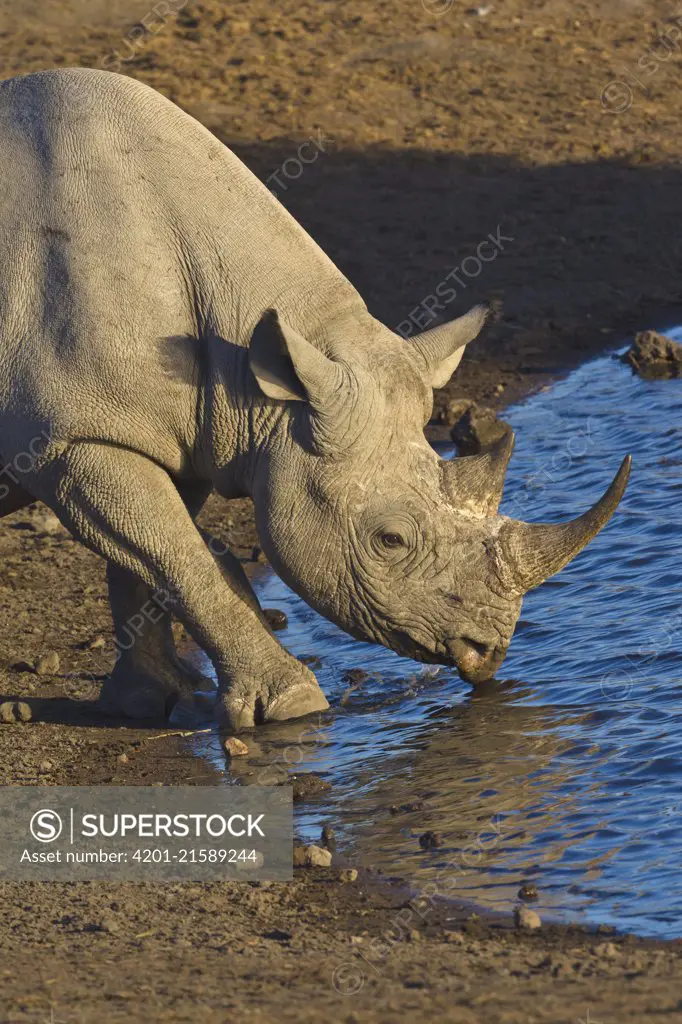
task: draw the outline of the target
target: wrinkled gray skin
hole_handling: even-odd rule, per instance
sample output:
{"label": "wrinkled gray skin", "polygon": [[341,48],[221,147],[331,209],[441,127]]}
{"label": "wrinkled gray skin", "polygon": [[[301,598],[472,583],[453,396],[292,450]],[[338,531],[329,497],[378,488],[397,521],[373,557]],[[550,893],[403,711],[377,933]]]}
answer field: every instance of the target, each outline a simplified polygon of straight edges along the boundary
{"label": "wrinkled gray skin", "polygon": [[[509,645],[524,591],[564,564],[596,529],[544,539],[544,557],[523,531],[562,527],[523,527],[496,515],[508,450],[489,458],[442,463],[423,437],[435,387],[444,386],[484,319],[483,309],[407,342],[371,317],[358,293],[256,178],[204,128],[154,91],[125,77],[88,70],[60,70],[0,82],[0,464],[15,467],[0,478],[0,516],[40,498],[82,542],[106,558],[116,635],[128,646],[126,624],[158,589],[171,595],[175,612],[215,664],[219,682],[218,715],[234,729],[324,709],[328,704],[312,673],[283,649],[271,633],[237,560],[227,554],[220,567],[193,521],[212,488],[226,498],[252,495],[263,549],[278,572],[310,604],[352,634],[426,660],[455,664],[467,680],[492,676]],[[103,688],[102,703],[109,711],[135,717],[163,715],[178,698],[186,700],[201,681],[174,652],[169,615],[154,614]],[[623,491],[620,479],[599,516],[605,521]]]}

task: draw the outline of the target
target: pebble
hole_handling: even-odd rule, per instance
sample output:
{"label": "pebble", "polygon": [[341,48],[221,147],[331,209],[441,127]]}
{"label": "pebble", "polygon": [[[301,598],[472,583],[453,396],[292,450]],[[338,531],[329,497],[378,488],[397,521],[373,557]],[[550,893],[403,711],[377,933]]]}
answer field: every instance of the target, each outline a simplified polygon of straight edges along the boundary
{"label": "pebble", "polygon": [[118,932],[120,929],[120,924],[114,917],[104,917],[96,923],[97,930],[113,934]]}
{"label": "pebble", "polygon": [[41,515],[36,515],[34,520],[36,528],[41,533],[52,536],[62,529],[62,524],[55,514],[45,510]]}
{"label": "pebble", "polygon": [[682,375],[682,345],[672,339],[653,330],[647,330],[637,334],[634,342],[629,351],[622,357],[624,361],[628,362],[634,371],[644,377],[653,378],[678,377]]}
{"label": "pebble", "polygon": [[472,403],[454,425],[450,432],[451,437],[457,446],[459,455],[463,456],[475,454],[479,454],[489,446],[500,440],[511,428],[506,422],[498,418],[495,412],[491,409]]}
{"label": "pebble", "polygon": [[35,671],[39,676],[54,675],[59,671],[60,665],[60,660],[59,655],[54,651],[38,657],[35,663]]}
{"label": "pebble", "polygon": [[449,402],[439,417],[439,421],[451,426],[459,421],[471,406],[473,404],[471,400],[463,399],[457,399]]}
{"label": "pebble", "polygon": [[336,848],[335,832],[330,826],[326,825],[322,827],[321,836],[321,845],[326,848],[334,852]]}
{"label": "pebble", "polygon": [[315,845],[293,847],[293,863],[295,867],[330,867],[332,862],[332,852]]}
{"label": "pebble", "polygon": [[14,706],[15,714],[18,721],[24,722],[28,722],[32,720],[32,711],[30,706],[24,702],[16,702]]}
{"label": "pebble", "polygon": [[358,875],[358,871],[353,868],[343,868],[339,873],[339,881],[343,883],[353,883],[357,881]]}
{"label": "pebble", "polygon": [[602,943],[595,948],[595,955],[607,959],[614,959],[618,957],[619,953],[618,947],[613,942],[605,942],[607,943]]}
{"label": "pebble", "polygon": [[392,816],[402,813],[408,813],[423,810],[424,806],[424,801],[415,801],[415,802],[398,805],[391,805],[389,811]]}
{"label": "pebble", "polygon": [[264,616],[273,631],[285,630],[288,626],[288,618],[285,612],[276,608],[265,608],[263,611]]}
{"label": "pebble", "polygon": [[0,703],[0,723],[7,724],[12,724],[31,721],[32,717],[32,712],[30,706],[24,702],[8,702]]}
{"label": "pebble", "polygon": [[353,685],[358,685],[365,682],[369,679],[369,673],[365,670],[361,668],[354,668],[348,670],[344,673],[343,680]]}
{"label": "pebble", "polygon": [[3,702],[0,706],[0,722],[7,724],[13,724],[16,720],[13,702]]}
{"label": "pebble", "polygon": [[242,741],[236,737],[229,737],[224,740],[223,746],[226,754],[229,758],[247,756],[249,752],[248,746]]}
{"label": "pebble", "polygon": [[459,931],[448,931],[444,937],[444,941],[451,944],[462,945],[465,943],[465,938],[463,934]]}
{"label": "pebble", "polygon": [[237,861],[236,866],[237,870],[244,872],[255,871],[262,867],[265,861],[264,854],[260,851],[255,851],[255,859],[250,859],[246,861]]}
{"label": "pebble", "polygon": [[524,906],[516,908],[514,912],[514,920],[517,929],[528,930],[535,930],[540,928],[542,923],[539,915],[534,911]]}
{"label": "pebble", "polygon": [[517,894],[520,899],[527,901],[537,900],[538,896],[538,892],[534,883],[530,882],[523,882]]}
{"label": "pebble", "polygon": [[305,773],[297,775],[293,775],[288,778],[287,783],[292,786],[293,792],[293,800],[298,802],[314,796],[329,792],[332,788],[331,784],[326,780],[312,773]]}
{"label": "pebble", "polygon": [[129,762],[129,758],[127,754],[123,753],[121,753],[118,758],[118,762],[122,764],[126,764]]}
{"label": "pebble", "polygon": [[52,761],[45,760],[40,763],[39,768],[39,772],[44,773],[48,773],[52,771],[53,767]]}
{"label": "pebble", "polygon": [[437,848],[443,845],[443,840],[440,833],[431,831],[427,831],[419,837],[419,844],[422,849],[429,850]]}
{"label": "pebble", "polygon": [[181,622],[174,620],[171,626],[173,637],[176,643],[181,643],[187,639],[187,633],[185,627]]}

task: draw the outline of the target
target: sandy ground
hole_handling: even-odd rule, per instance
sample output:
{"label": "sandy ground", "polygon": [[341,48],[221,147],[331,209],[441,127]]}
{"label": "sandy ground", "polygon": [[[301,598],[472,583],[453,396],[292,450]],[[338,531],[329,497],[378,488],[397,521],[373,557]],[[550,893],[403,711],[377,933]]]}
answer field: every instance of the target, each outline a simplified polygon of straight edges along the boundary
{"label": "sandy ground", "polygon": [[[675,4],[663,2],[564,3],[559,0],[497,0],[478,6],[463,0],[365,0],[263,3],[156,4],[128,0],[55,2],[0,0],[0,77],[61,65],[101,66],[132,74],[164,92],[236,149],[323,245],[386,323],[427,326],[436,286],[454,271],[460,279],[440,316],[451,316],[482,299],[495,301],[498,318],[437,404],[440,414],[460,394],[501,406],[640,327],[680,320],[682,62]],[[335,870],[298,871],[294,884],[262,886],[3,885],[0,891],[0,1021],[395,1021],[596,1022],[682,1020],[680,944],[650,944],[559,928],[524,935],[503,923],[473,919],[466,908],[413,916],[398,930],[394,918],[408,898],[400,887],[369,875],[342,885]],[[113,658],[102,564],[35,507],[0,524],[0,691],[31,703],[33,723],[0,727],[0,779],[4,784],[209,783],[216,780],[177,740],[152,729],[112,728],[93,714],[92,699]],[[204,521],[246,560],[256,542],[249,503],[209,504]],[[495,259],[478,267],[476,249],[491,234],[504,240]],[[44,677],[28,669],[39,655],[57,652],[61,667]],[[303,168],[296,154],[308,139],[319,156]]]}

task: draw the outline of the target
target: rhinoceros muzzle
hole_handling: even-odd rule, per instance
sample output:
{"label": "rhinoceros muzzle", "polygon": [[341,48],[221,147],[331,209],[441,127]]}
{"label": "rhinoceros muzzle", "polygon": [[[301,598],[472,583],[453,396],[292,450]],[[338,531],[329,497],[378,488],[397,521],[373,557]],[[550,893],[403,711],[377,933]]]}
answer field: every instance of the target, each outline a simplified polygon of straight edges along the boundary
{"label": "rhinoceros muzzle", "polygon": [[455,665],[462,679],[471,684],[481,683],[493,677],[502,663],[506,654],[507,647],[489,647],[468,638],[457,638],[446,641],[446,647],[451,664]]}

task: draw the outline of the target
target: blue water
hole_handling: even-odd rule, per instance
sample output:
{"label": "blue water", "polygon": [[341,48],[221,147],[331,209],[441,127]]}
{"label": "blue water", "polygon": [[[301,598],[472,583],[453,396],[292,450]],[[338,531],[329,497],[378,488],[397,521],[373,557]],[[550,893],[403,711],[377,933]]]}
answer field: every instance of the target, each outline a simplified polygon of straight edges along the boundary
{"label": "blue water", "polygon": [[[316,673],[333,706],[320,729],[297,722],[265,728],[249,740],[252,756],[232,770],[244,782],[269,782],[282,770],[319,772],[333,784],[331,794],[298,810],[297,831],[314,842],[323,823],[332,824],[348,858],[405,877],[417,887],[437,877],[440,891],[501,911],[512,908],[521,880],[533,880],[539,892],[538,911],[556,919],[608,924],[644,935],[682,936],[682,420],[682,380],[644,381],[613,356],[596,360],[505,413],[518,435],[501,511],[534,522],[576,516],[603,492],[626,452],[634,456],[632,479],[622,506],[612,522],[568,568],[526,597],[514,641],[497,680],[474,691],[449,670],[425,668],[378,647],[357,643],[311,611],[267,570],[254,583],[262,604],[286,610],[290,626],[279,638],[296,655],[317,654],[323,663]],[[225,770],[217,737],[199,738],[200,751]],[[442,833],[443,847],[422,852],[417,837],[428,828]],[[354,690],[343,677],[345,670],[360,667],[371,676]],[[419,800],[424,808],[391,813],[390,807]]]}

